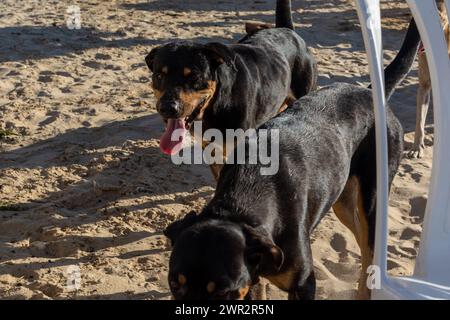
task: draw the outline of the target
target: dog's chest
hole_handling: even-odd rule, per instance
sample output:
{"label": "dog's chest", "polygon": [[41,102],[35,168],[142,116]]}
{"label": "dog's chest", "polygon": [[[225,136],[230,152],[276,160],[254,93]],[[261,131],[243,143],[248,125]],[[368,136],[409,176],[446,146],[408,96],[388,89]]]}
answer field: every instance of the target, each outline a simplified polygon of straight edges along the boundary
{"label": "dog's chest", "polygon": [[267,279],[273,284],[279,288],[283,290],[288,291],[291,289],[295,274],[293,270],[289,270],[287,271],[276,275],[270,276],[266,276]]}

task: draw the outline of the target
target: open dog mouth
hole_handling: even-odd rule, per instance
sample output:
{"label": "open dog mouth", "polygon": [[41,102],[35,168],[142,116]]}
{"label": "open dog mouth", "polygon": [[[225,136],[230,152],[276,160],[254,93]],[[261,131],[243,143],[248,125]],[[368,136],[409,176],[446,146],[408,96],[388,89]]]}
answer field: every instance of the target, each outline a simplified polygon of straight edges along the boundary
{"label": "open dog mouth", "polygon": [[[175,118],[163,119],[166,123],[166,127],[165,131],[160,140],[160,148],[162,152],[168,155],[173,155],[177,153],[182,149],[185,136],[190,127],[193,122],[198,116],[206,100],[205,96],[200,102],[194,109],[187,117],[179,118]],[[175,134],[173,133],[177,130]]]}

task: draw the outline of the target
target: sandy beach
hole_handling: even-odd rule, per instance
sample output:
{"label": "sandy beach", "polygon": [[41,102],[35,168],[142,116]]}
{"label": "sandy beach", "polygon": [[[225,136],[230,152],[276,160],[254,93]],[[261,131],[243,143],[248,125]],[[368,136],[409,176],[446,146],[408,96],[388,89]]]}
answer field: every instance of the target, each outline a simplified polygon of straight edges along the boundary
{"label": "sandy beach", "polygon": [[[212,196],[215,184],[207,165],[175,165],[158,148],[164,125],[156,111],[150,76],[143,58],[153,47],[175,39],[188,39],[203,42],[211,40],[230,43],[242,37],[245,21],[274,22],[275,0],[242,1],[172,0],[53,1],[47,0],[14,1],[0,1],[0,179],[0,299],[170,299],[167,280],[169,250],[162,232],[168,224],[191,210],[200,210]],[[318,61],[320,87],[338,81],[365,85],[369,84],[367,63],[356,11],[352,0],[292,0],[297,32],[304,38]],[[391,191],[390,207],[389,272],[398,275],[412,274],[417,252],[430,175],[433,137],[432,112],[428,113],[425,155],[420,159],[408,159],[405,154]],[[313,236],[313,251],[318,289],[316,299],[351,299],[355,297],[360,267],[359,249],[350,231],[331,213],[322,221]],[[382,0],[383,37],[386,62],[394,57],[404,35],[410,16],[405,1]],[[410,147],[414,134],[417,69],[416,65],[391,99],[391,106],[405,128],[405,148]],[[68,17],[67,8],[72,5],[80,6],[81,29],[68,29],[66,22]],[[285,299],[287,294],[270,285],[269,299]],[[76,289],[70,283],[74,272],[80,276]]]}

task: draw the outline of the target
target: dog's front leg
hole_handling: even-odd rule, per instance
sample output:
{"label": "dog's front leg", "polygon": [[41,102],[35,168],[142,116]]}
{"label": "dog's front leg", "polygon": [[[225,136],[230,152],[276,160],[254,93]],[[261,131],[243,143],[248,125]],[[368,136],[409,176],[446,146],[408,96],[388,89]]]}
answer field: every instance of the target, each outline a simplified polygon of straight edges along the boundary
{"label": "dog's front leg", "polygon": [[304,235],[300,237],[299,254],[298,259],[300,263],[296,264],[301,266],[301,269],[295,273],[296,274],[292,277],[292,281],[288,295],[288,300],[315,300],[316,285],[316,281],[314,273],[313,260],[311,248],[308,235]]}
{"label": "dog's front leg", "polygon": [[291,289],[288,294],[288,300],[315,300],[316,282],[314,272],[312,269],[308,275],[300,273],[298,276],[300,280],[296,281],[293,285]]}

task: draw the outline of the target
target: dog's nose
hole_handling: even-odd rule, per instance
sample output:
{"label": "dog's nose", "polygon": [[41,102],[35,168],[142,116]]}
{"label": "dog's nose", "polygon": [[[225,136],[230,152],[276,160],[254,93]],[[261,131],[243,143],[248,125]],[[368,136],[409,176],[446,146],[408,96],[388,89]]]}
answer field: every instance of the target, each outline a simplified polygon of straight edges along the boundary
{"label": "dog's nose", "polygon": [[174,118],[178,118],[180,114],[181,109],[178,101],[173,100],[171,101],[160,101],[158,105],[158,111],[161,115],[162,116],[167,119]]}

